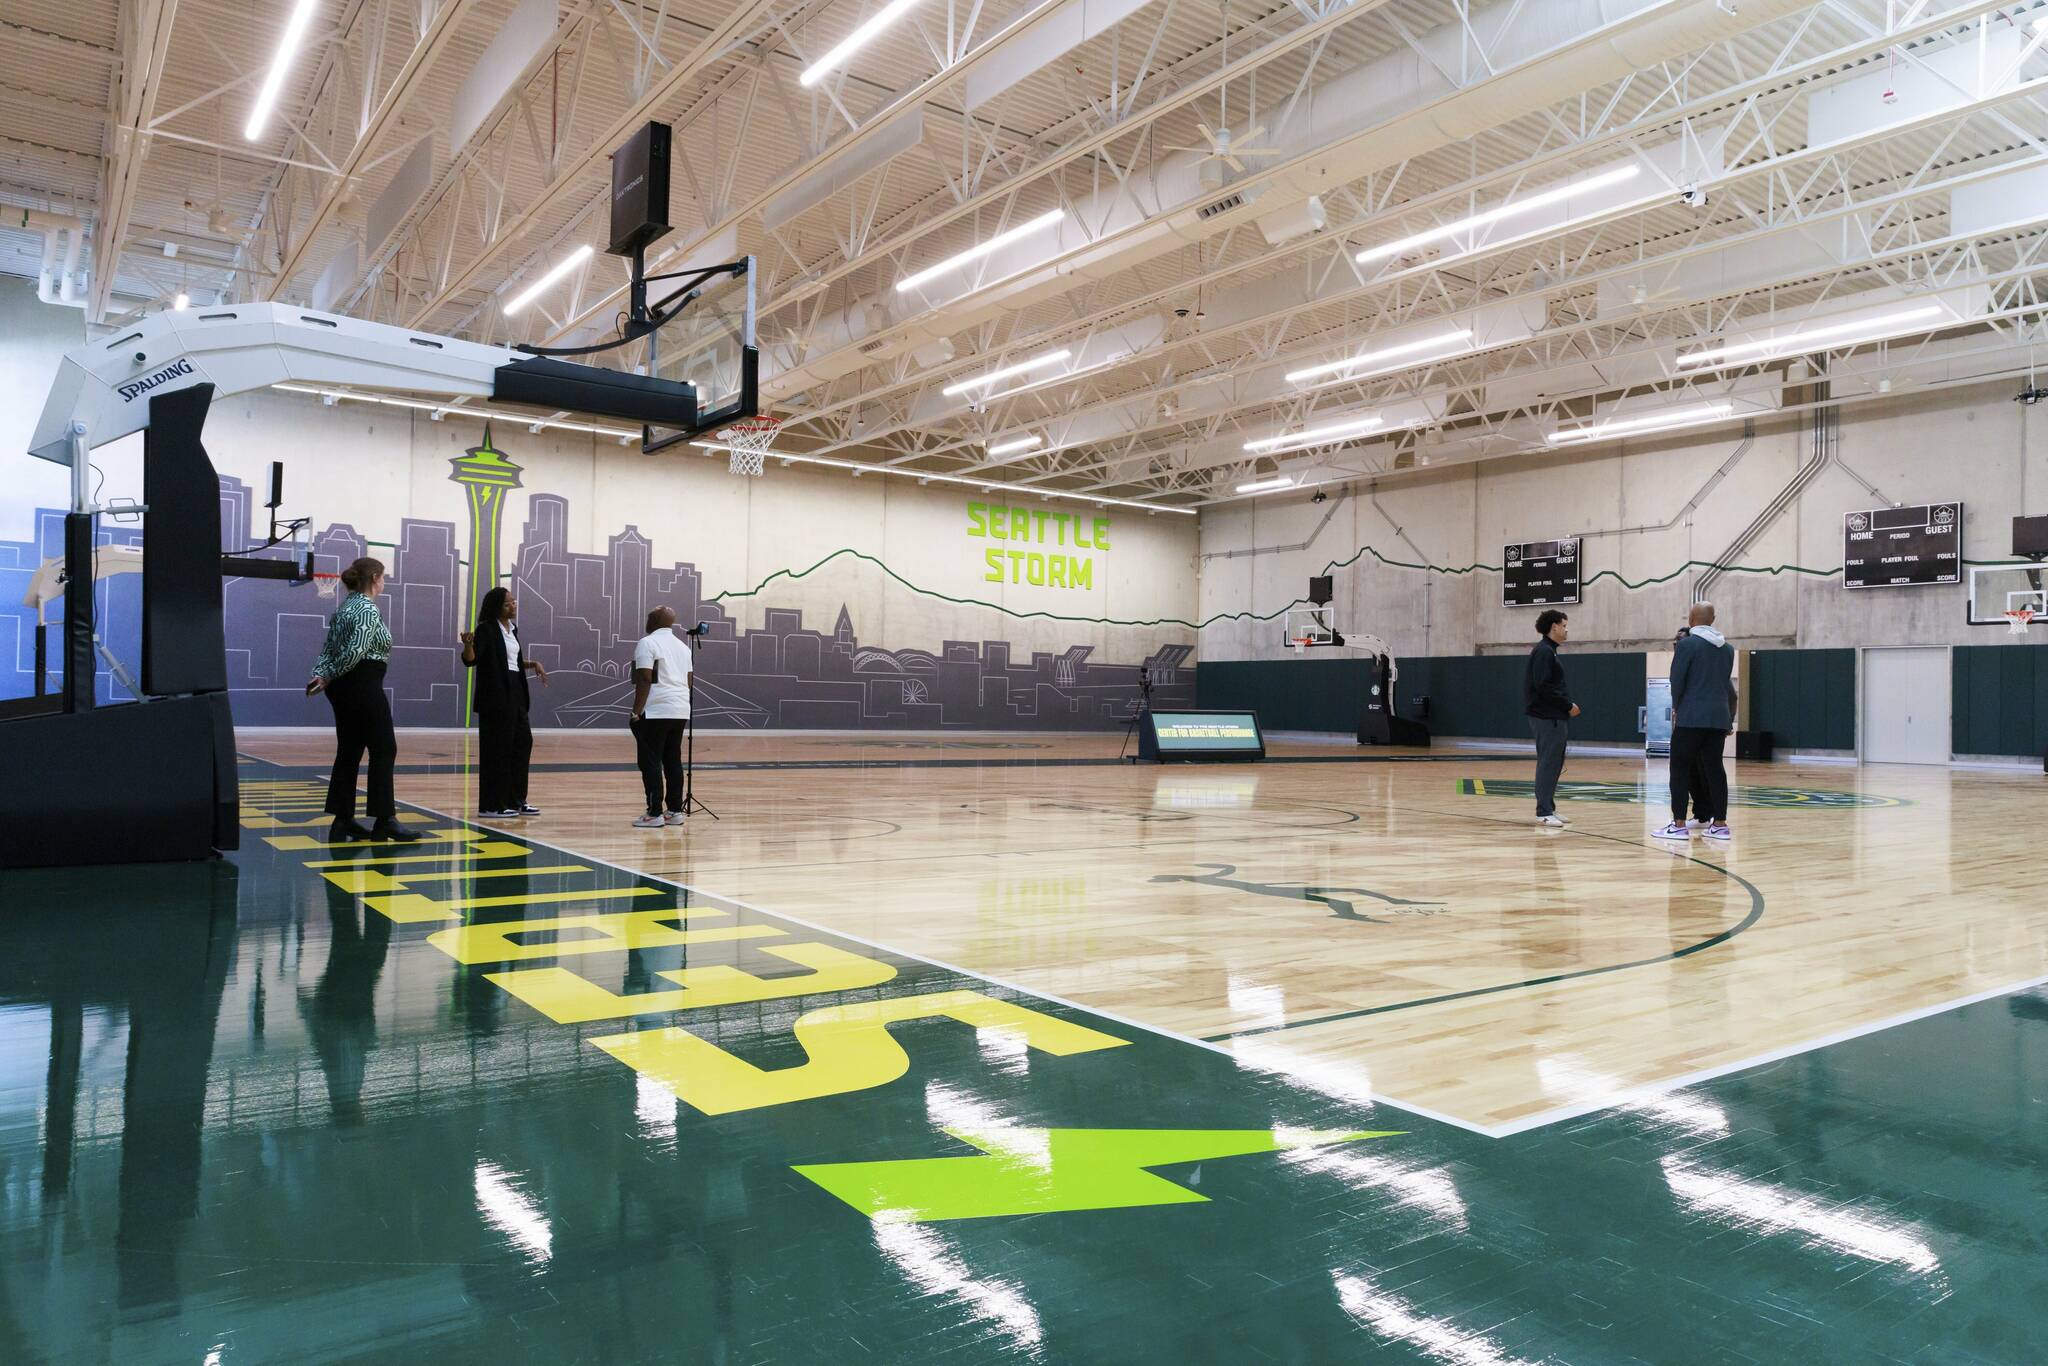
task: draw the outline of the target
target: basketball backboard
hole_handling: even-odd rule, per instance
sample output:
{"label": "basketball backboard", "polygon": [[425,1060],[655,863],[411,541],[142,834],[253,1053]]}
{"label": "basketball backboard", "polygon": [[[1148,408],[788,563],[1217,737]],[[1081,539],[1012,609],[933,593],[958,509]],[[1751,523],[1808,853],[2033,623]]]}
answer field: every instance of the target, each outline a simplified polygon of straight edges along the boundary
{"label": "basketball backboard", "polygon": [[650,277],[648,287],[650,311],[664,319],[648,336],[647,372],[651,377],[690,384],[695,391],[697,412],[691,424],[648,425],[643,432],[643,449],[650,452],[717,430],[756,413],[758,367],[753,257],[734,263]]}
{"label": "basketball backboard", "polygon": [[2048,619],[2048,577],[2043,577],[2048,565],[2025,563],[1970,566],[1967,571],[1968,596],[1967,601],[1968,623],[1974,625],[2009,625],[2006,613],[2024,608],[2033,610],[2040,618]]}

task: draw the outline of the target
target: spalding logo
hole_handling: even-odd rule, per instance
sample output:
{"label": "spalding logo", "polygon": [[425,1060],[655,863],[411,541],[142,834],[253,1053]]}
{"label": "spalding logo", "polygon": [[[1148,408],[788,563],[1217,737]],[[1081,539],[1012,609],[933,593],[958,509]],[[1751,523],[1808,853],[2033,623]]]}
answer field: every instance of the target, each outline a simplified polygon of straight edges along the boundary
{"label": "spalding logo", "polygon": [[182,359],[141,379],[117,386],[117,391],[125,402],[131,401],[138,396],[163,385],[176,378],[194,373],[193,365],[189,359]]}

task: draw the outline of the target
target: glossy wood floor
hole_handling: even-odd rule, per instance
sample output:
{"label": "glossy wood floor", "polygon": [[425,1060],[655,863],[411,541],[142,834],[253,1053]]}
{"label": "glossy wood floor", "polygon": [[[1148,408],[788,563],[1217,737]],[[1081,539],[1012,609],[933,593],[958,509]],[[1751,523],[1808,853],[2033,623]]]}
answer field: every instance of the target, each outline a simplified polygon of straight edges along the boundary
{"label": "glossy wood floor", "polygon": [[[718,812],[675,830],[637,831],[638,783],[624,736],[583,732],[537,736],[531,799],[545,811],[519,834],[1215,1046],[1339,1098],[1375,1098],[1497,1135],[1615,1103],[1633,1091],[1725,1069],[2048,977],[2048,908],[2034,862],[2046,780],[2036,771],[1772,764],[1736,766],[1732,843],[1664,846],[1649,835],[1665,818],[1662,761],[1578,755],[1565,770],[1564,832],[1533,826],[1529,757],[1467,750],[1358,751],[1347,745],[1277,743],[1267,764],[1157,767],[1112,763],[1118,736],[707,735],[699,742],[697,794]],[[424,733],[401,737],[399,798],[434,811],[474,814],[468,736]],[[317,733],[247,732],[244,754],[294,766],[324,761],[330,741]]]}

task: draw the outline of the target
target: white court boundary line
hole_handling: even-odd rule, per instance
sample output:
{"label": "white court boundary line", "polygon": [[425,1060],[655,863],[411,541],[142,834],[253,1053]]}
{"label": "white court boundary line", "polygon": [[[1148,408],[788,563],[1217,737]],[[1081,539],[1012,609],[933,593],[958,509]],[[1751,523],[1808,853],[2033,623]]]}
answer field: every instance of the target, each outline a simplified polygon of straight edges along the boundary
{"label": "white court boundary line", "polygon": [[[569,847],[540,840],[528,840],[621,873],[723,901],[731,905],[855,943],[1101,1018],[1140,1031],[1222,1055],[1246,1070],[1266,1071],[1238,1057],[1231,1049],[1157,1025],[1138,1020],[986,973],[969,969],[923,953],[903,949],[717,891],[622,865]],[[1360,1092],[1366,1100],[1483,1136],[1496,1137],[1487,1127],[1367,1090]],[[399,804],[452,823],[519,837],[514,832],[483,825],[408,800]],[[1298,1079],[1279,1072],[1292,1086],[1314,1091]]]}
{"label": "white court boundary line", "polygon": [[[1500,1139],[1664,1095],[1728,1075],[1915,1022],[1984,1001],[2047,985],[2047,974],[1913,1010],[1690,1073],[1544,1111],[1498,1125],[1485,1125],[1367,1089],[1360,1092],[1366,1100],[1491,1139]],[[1317,1089],[1277,1068],[1267,1069],[1244,1059],[1225,1046],[930,956],[913,952],[693,884],[635,869],[549,841],[529,840],[633,877],[640,877],[687,892],[714,897],[735,906],[1072,1009],[1143,1032],[1226,1056],[1241,1068],[1285,1077],[1292,1085],[1313,1092]],[[512,834],[409,801],[400,804],[458,825]]]}
{"label": "white court boundary line", "polygon": [[1572,1104],[1480,1130],[1493,1138],[1507,1137],[1541,1127],[1654,1098],[1704,1082],[1922,1020],[1957,1009],[2048,984],[2048,974],[1909,1011],[1734,1061],[1586,1101]]}

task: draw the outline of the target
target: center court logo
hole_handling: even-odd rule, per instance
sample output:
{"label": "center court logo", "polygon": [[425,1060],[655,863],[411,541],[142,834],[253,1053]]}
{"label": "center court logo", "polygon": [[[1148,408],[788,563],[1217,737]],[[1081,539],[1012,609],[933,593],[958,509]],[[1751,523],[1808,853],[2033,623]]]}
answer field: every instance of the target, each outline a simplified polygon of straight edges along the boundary
{"label": "center court logo", "polygon": [[[1901,807],[1912,804],[1904,799],[1864,793],[1782,787],[1731,787],[1728,800],[1733,807],[1768,809],[1863,809]],[[1555,791],[1559,800],[1644,805],[1664,805],[1671,797],[1667,786],[1637,783],[1562,782]],[[1459,779],[1458,790],[1465,795],[1534,798],[1534,784],[1529,780],[1474,779]]]}

